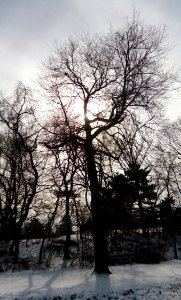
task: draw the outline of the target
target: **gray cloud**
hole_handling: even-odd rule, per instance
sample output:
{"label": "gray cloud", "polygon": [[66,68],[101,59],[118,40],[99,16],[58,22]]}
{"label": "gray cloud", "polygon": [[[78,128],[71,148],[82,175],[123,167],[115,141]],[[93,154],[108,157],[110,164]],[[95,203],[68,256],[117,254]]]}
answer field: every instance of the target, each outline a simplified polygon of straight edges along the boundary
{"label": "gray cloud", "polygon": [[150,1],[140,0],[132,0],[128,1],[120,0],[51,0],[0,0],[0,90],[6,92],[11,91],[16,81],[21,80],[27,83],[31,83],[41,61],[49,54],[51,46],[55,40],[61,41],[65,39],[70,35],[82,32],[100,32],[107,31],[111,24],[113,28],[120,27],[127,16],[131,16],[134,8],[139,12],[145,23],[159,25],[166,25],[170,44],[175,46],[169,59],[179,67],[180,61],[180,56],[181,44],[180,40],[181,10],[181,2],[178,0],[173,1],[165,0],[154,0]]}

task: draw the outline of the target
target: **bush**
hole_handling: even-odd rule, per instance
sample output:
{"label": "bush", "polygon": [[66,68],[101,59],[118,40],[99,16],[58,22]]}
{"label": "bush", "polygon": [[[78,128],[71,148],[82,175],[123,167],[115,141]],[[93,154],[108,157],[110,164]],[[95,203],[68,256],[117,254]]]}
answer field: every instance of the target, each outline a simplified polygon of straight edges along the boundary
{"label": "bush", "polygon": [[135,259],[135,262],[138,263],[151,264],[155,264],[159,263],[164,260],[163,254],[162,254],[155,246],[151,245],[140,249],[140,252]]}
{"label": "bush", "polygon": [[0,242],[0,257],[3,257],[8,254],[8,251],[9,247],[8,243],[2,242]]}

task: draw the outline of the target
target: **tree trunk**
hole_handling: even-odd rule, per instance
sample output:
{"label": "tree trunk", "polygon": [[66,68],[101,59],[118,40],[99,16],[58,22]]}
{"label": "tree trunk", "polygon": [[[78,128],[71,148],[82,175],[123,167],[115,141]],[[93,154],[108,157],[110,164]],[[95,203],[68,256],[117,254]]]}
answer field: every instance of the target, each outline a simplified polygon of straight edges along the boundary
{"label": "tree trunk", "polygon": [[94,271],[98,274],[110,274],[110,272],[108,266],[108,246],[105,233],[104,226],[104,222],[102,214],[102,209],[100,201],[100,195],[94,191],[95,192],[91,192],[91,196],[92,198],[91,202],[92,214],[92,226],[94,243],[95,261],[95,266]]}
{"label": "tree trunk", "polygon": [[13,234],[12,232],[13,236],[13,240],[11,245],[9,249],[9,255],[12,256],[13,256],[13,264],[17,264],[18,263],[19,253],[19,249],[21,233],[21,226],[18,226],[16,223],[14,226]]}
{"label": "tree trunk", "polygon": [[69,193],[67,190],[66,201],[66,238],[64,252],[64,258],[65,260],[69,260],[70,258],[70,241],[71,231],[70,214],[70,198]]}
{"label": "tree trunk", "polygon": [[21,230],[19,229],[20,228],[16,229],[14,238],[12,246],[13,256],[13,264],[17,264],[18,263],[19,253],[20,238],[21,234]]}
{"label": "tree trunk", "polygon": [[17,238],[15,242],[15,247],[13,260],[13,264],[14,264],[18,263],[19,253],[19,248],[20,240]]}
{"label": "tree trunk", "polygon": [[142,234],[144,238],[147,238],[147,235],[145,223],[144,213],[141,199],[139,198],[139,194],[138,197],[138,204],[140,216],[142,230]]}
{"label": "tree trunk", "polygon": [[177,248],[176,237],[175,230],[173,227],[172,231],[173,245],[175,259],[178,259]]}
{"label": "tree trunk", "polygon": [[94,245],[95,259],[95,263],[94,272],[98,274],[110,274],[108,266],[108,246],[105,233],[103,213],[102,206],[101,196],[99,186],[97,175],[95,160],[94,150],[92,142],[91,132],[91,128],[89,123],[87,122],[85,127],[86,131],[85,152],[86,159],[87,165],[87,170],[90,183],[91,200],[92,222],[92,226]]}
{"label": "tree trunk", "polygon": [[41,245],[39,255],[38,264],[40,265],[42,263],[42,259],[44,246],[45,240],[48,235],[48,233],[50,230],[52,224],[56,215],[57,210],[59,205],[60,193],[58,193],[58,194],[55,207],[54,211],[52,215],[47,224],[47,227],[45,229],[44,234]]}
{"label": "tree trunk", "polygon": [[147,236],[145,223],[144,212],[143,208],[142,201],[140,198],[140,186],[139,182],[136,177],[137,175],[136,173],[135,175],[135,179],[136,191],[136,195],[138,203],[138,205],[140,216],[141,223],[142,233],[143,238],[146,238]]}
{"label": "tree trunk", "polygon": [[42,261],[43,253],[44,245],[46,237],[46,235],[44,235],[42,240],[39,253],[38,264],[41,265]]}

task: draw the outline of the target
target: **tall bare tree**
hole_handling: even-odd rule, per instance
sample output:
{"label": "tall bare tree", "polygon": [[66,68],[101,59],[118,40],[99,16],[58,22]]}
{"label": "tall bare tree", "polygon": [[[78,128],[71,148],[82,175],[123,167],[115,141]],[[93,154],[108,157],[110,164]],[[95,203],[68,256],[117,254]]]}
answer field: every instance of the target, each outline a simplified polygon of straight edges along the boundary
{"label": "tall bare tree", "polygon": [[41,78],[41,84],[44,89],[49,100],[52,101],[58,110],[62,121],[56,126],[61,128],[61,122],[66,125],[66,131],[64,135],[58,135],[57,138],[49,142],[49,147],[55,148],[62,147],[69,142],[74,143],[83,149],[85,157],[91,195],[92,226],[94,242],[95,258],[95,272],[100,273],[109,273],[107,244],[102,209],[102,196],[96,166],[96,147],[97,139],[103,132],[108,131],[122,122],[130,114],[136,109],[138,114],[145,112],[148,114],[153,113],[162,105],[163,100],[172,87],[175,77],[165,66],[166,53],[164,33],[158,28],[145,26],[135,15],[130,23],[129,21],[123,29],[112,31],[105,35],[87,36],[82,36],[78,39],[71,38],[63,45],[57,45],[54,52],[44,64],[44,68]]}

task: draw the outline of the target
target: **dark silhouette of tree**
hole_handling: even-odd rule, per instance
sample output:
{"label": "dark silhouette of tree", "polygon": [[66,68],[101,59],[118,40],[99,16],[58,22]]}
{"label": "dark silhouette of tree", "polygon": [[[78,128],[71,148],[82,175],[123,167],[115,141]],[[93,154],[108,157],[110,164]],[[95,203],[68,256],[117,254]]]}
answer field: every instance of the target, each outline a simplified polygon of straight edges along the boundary
{"label": "dark silhouette of tree", "polygon": [[180,161],[181,131],[181,120],[179,119],[173,122],[168,121],[162,122],[161,130],[158,134],[158,141],[156,146],[154,167],[156,176],[157,176],[158,185],[161,185],[162,193],[166,193],[172,195],[177,203],[179,203],[180,199],[181,188],[180,183],[180,173],[181,169]]}
{"label": "dark silhouette of tree", "polygon": [[45,243],[46,238],[49,236],[54,222],[58,209],[60,205],[61,199],[61,190],[54,190],[54,194],[56,197],[55,206],[54,204],[53,211],[48,214],[48,220],[45,226],[44,233],[41,244],[39,253],[38,264],[40,265],[42,262],[43,255],[43,251]]}
{"label": "dark silhouette of tree", "polygon": [[173,205],[174,205],[175,201],[172,196],[168,193],[166,198],[160,202],[160,219],[161,225],[164,231],[170,234],[173,240],[173,243],[175,256],[176,260],[178,258],[176,242],[176,212]]}
{"label": "dark silhouette of tree", "polygon": [[132,212],[133,208],[133,204],[135,200],[134,195],[135,191],[132,185],[124,174],[118,174],[113,177],[109,184],[110,188],[108,189],[104,188],[102,192],[104,196],[104,211],[105,225],[107,229],[115,230],[119,229],[123,230],[128,231],[132,228],[133,222],[133,216]]}
{"label": "dark silhouette of tree", "polygon": [[0,189],[1,193],[0,200],[0,219],[1,225],[7,233],[7,237],[3,238],[13,240],[11,247],[10,252],[14,251],[14,258],[13,262],[17,264],[19,252],[19,245],[22,227],[27,218],[31,206],[36,195],[39,176],[38,171],[37,141],[38,133],[34,116],[34,109],[32,104],[30,91],[26,87],[19,83],[15,91],[15,97],[13,101],[9,101],[1,97],[0,123],[2,126],[1,160],[0,171]]}
{"label": "dark silhouette of tree", "polygon": [[44,234],[44,226],[39,219],[34,217],[30,222],[25,225],[25,229],[26,235],[27,240],[32,239],[42,238]]}
{"label": "dark silhouette of tree", "polygon": [[[95,272],[100,273],[109,273],[108,264],[108,252],[102,204],[102,195],[98,177],[96,159],[96,149],[99,142],[99,137],[105,132],[107,132],[122,123],[124,119],[136,109],[138,114],[146,111],[148,114],[153,113],[161,106],[162,100],[170,89],[175,78],[175,76],[165,69],[165,55],[164,34],[157,28],[145,26],[134,16],[132,21],[122,30],[112,31],[105,35],[98,35],[93,37],[83,36],[78,40],[71,38],[62,46],[57,46],[54,52],[44,65],[44,71],[41,77],[41,84],[45,91],[47,96],[55,105],[60,117],[56,129],[58,134],[53,133],[49,127],[49,133],[52,137],[49,142],[45,141],[44,144],[51,149],[60,148],[69,143],[81,148],[85,158],[91,196],[92,229],[93,233],[95,257]],[[62,123],[65,129],[62,132]]]}
{"label": "dark silhouette of tree", "polygon": [[130,184],[132,185],[132,189],[134,189],[134,202],[137,202],[139,210],[140,219],[142,231],[144,237],[147,237],[147,231],[146,231],[152,224],[150,224],[153,219],[154,215],[154,210],[157,197],[157,195],[155,191],[156,186],[149,181],[148,176],[150,172],[151,171],[146,168],[141,168],[139,164],[137,162],[133,162],[129,165],[129,169],[125,171],[125,174],[128,179]]}
{"label": "dark silhouette of tree", "polygon": [[75,197],[74,187],[76,181],[74,176],[78,173],[79,165],[79,154],[81,155],[76,147],[67,144],[60,149],[53,149],[49,150],[51,156],[54,161],[54,165],[52,169],[53,186],[59,190],[59,194],[61,198],[61,202],[64,203],[65,211],[65,215],[66,233],[65,231],[66,238],[64,252],[64,259],[68,260],[70,257],[69,250],[70,246],[71,228],[71,211],[70,209],[71,199]]}

